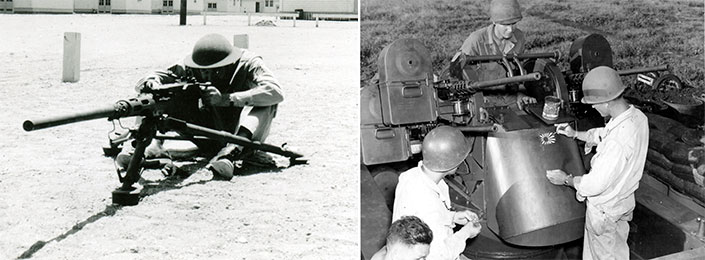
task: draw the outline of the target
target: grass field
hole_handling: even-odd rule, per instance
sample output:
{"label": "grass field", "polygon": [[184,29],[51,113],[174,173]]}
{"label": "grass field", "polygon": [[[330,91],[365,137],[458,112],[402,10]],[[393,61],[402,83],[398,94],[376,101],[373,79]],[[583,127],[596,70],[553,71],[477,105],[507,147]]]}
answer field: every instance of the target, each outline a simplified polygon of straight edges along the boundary
{"label": "grass field", "polygon": [[[535,0],[521,2],[524,18],[517,26],[527,34],[526,50],[530,53],[558,50],[562,53],[561,68],[567,69],[567,58],[571,42],[581,36],[593,33],[600,33],[608,39],[613,50],[615,67],[619,70],[667,64],[672,67],[672,72],[692,86],[702,88],[704,83],[704,51],[703,2],[699,0],[674,0],[660,1],[652,0],[626,1],[610,0],[606,1],[590,0]],[[361,2],[361,84],[367,84],[377,70],[377,58],[380,51],[394,40],[404,38],[418,38],[432,51],[434,72],[438,72],[446,65],[468,35],[473,31],[490,24],[488,15],[489,1],[450,0],[425,1],[421,0],[367,0]]]}

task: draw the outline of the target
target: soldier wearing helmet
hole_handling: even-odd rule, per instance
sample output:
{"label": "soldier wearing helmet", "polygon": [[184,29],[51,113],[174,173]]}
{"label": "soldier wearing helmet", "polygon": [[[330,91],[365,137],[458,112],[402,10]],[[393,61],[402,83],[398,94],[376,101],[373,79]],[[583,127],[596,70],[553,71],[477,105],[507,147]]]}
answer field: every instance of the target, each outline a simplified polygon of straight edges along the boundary
{"label": "soldier wearing helmet", "polygon": [[[137,85],[137,90],[154,87],[162,84],[173,83],[182,78],[190,78],[202,83],[210,82],[210,86],[202,91],[200,100],[193,100],[199,104],[184,104],[184,109],[177,111],[171,111],[170,116],[198,125],[235,134],[253,141],[264,141],[268,136],[271,123],[276,113],[278,103],[283,102],[283,92],[273,74],[265,65],[261,57],[247,50],[234,47],[224,36],[217,34],[208,34],[199,39],[194,46],[192,52],[181,61],[164,71],[157,71],[140,80]],[[201,153],[207,156],[213,156],[207,168],[217,175],[228,179],[232,177],[235,168],[234,161],[253,154],[253,152],[235,144],[212,140],[194,140]],[[154,141],[147,149],[146,156],[158,157],[166,154],[159,141]],[[121,152],[116,163],[125,162],[124,157],[130,157],[132,147],[128,147]]]}
{"label": "soldier wearing helmet", "polygon": [[[523,19],[519,4],[516,0],[491,0],[489,11],[491,25],[477,30],[473,32],[468,36],[451,62],[451,66],[455,67],[461,65],[462,61],[464,56],[503,55],[511,53],[520,54],[524,52],[525,37],[523,32],[517,28],[517,23]],[[489,98],[485,101],[491,105],[500,106],[512,106],[516,104],[517,108],[521,110],[525,104],[536,103],[536,99],[528,96],[520,92],[513,93],[509,93],[505,92],[493,93],[487,92]],[[507,74],[503,66],[495,62],[481,64],[483,73],[479,75],[477,81],[490,80],[505,77]]]}
{"label": "soldier wearing helmet", "polygon": [[515,26],[523,18],[521,12],[519,4],[516,0],[491,0],[489,12],[491,24],[488,26],[473,32],[464,42],[460,49],[462,53],[473,56],[482,55],[499,55],[511,53],[515,53],[519,54],[524,52],[524,46],[525,40],[524,33]]}
{"label": "soldier wearing helmet", "polygon": [[605,127],[594,128],[584,132],[575,130],[566,124],[557,125],[557,133],[581,140],[586,142],[586,148],[596,147],[596,154],[592,157],[590,173],[582,176],[574,177],[560,169],[547,171],[547,177],[552,184],[575,187],[577,200],[586,201],[586,220],[583,251],[583,259],[629,259],[629,251],[627,241],[629,225],[635,205],[634,193],[638,186],[643,172],[648,147],[649,131],[647,117],[638,109],[626,102],[622,95],[625,89],[618,74],[614,69],[604,66],[600,66],[589,71],[585,77],[582,86],[584,96],[581,102],[592,105],[602,116],[611,118]]}
{"label": "soldier wearing helmet", "polygon": [[[448,126],[440,126],[429,132],[424,139],[422,146],[422,152],[423,160],[415,167],[401,174],[395,192],[395,198],[393,210],[393,220],[399,219],[403,216],[416,216],[425,222],[433,232],[433,239],[427,259],[458,259],[466,246],[465,241],[476,236],[480,231],[479,217],[474,213],[469,211],[450,211],[451,205],[448,185],[444,182],[444,177],[454,174],[459,166],[469,154],[471,147],[466,138],[459,130]],[[465,225],[458,231],[454,233],[453,228],[456,224]]]}

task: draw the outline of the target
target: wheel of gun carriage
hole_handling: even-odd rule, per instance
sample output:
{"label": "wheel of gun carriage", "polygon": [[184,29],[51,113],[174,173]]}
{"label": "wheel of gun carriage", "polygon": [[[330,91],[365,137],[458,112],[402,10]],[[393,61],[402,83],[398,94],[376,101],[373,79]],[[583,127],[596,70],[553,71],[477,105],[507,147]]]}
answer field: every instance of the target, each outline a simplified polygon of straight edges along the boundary
{"label": "wheel of gun carriage", "polygon": [[541,80],[537,81],[531,81],[524,83],[526,87],[528,95],[533,97],[538,100],[542,100],[547,96],[553,95],[558,97],[563,100],[569,100],[568,95],[568,90],[566,82],[563,75],[557,65],[552,61],[548,59],[529,59],[522,65],[526,70],[532,72],[539,72],[542,76]]}
{"label": "wheel of gun carriage", "polygon": [[377,186],[383,195],[388,208],[391,210],[393,209],[394,201],[395,191],[398,181],[399,173],[391,167],[382,166],[371,169],[371,174]]}
{"label": "wheel of gun carriage", "polygon": [[662,92],[675,91],[679,90],[683,88],[683,84],[681,80],[676,75],[672,74],[668,73],[670,74],[665,74],[656,78],[653,83],[653,89]]}

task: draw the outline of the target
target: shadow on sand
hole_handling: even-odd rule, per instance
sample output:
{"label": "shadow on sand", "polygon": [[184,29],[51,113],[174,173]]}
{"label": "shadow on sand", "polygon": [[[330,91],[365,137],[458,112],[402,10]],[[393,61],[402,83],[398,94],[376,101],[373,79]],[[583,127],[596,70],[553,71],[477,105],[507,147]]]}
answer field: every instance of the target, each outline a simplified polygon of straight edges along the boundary
{"label": "shadow on sand", "polygon": [[[207,162],[202,160],[188,163],[179,167],[179,171],[172,176],[157,180],[149,180],[145,179],[144,174],[138,183],[143,187],[140,196],[140,200],[148,196],[152,196],[165,191],[176,190],[193,185],[199,185],[207,183],[211,181],[231,181],[216,175],[211,175],[209,170],[203,170]],[[25,259],[30,258],[47,244],[53,241],[60,241],[76,233],[81,230],[87,225],[97,221],[102,218],[115,215],[124,206],[116,204],[106,205],[104,210],[87,218],[87,219],[76,224],[65,232],[55,237],[48,240],[40,240],[36,242],[20,255],[17,259]],[[280,171],[285,168],[274,165],[263,166],[262,164],[254,165],[247,163],[243,163],[241,167],[235,171],[236,176],[245,176],[267,172],[271,173]]]}

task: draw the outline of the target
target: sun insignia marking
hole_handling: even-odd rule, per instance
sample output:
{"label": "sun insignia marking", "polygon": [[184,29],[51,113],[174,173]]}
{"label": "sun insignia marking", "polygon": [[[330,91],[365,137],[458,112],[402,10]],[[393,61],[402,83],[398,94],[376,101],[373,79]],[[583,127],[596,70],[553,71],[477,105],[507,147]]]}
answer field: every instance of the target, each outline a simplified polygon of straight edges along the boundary
{"label": "sun insignia marking", "polygon": [[554,144],[556,141],[556,139],[555,132],[548,132],[550,133],[546,133],[540,134],[541,144],[544,145]]}

